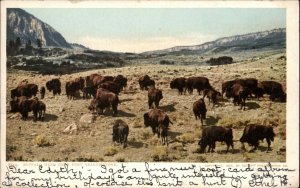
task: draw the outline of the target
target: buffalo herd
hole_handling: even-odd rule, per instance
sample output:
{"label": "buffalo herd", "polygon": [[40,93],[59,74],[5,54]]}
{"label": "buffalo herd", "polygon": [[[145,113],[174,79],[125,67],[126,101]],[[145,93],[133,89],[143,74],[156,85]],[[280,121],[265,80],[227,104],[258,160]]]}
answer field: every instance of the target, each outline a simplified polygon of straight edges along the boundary
{"label": "buffalo herd", "polygon": [[[170,89],[177,89],[179,95],[183,95],[192,94],[194,89],[197,90],[198,94],[203,94],[201,98],[193,103],[192,110],[196,119],[199,119],[202,126],[207,111],[204,99],[207,96],[209,103],[216,105],[220,100],[224,100],[224,93],[227,99],[233,98],[234,105],[240,105],[240,109],[245,110],[246,100],[255,97],[258,101],[264,94],[268,94],[271,101],[277,100],[281,102],[286,102],[286,94],[282,85],[275,81],[259,81],[255,78],[237,79],[223,82],[221,92],[217,91],[210,83],[208,78],[204,77],[191,77],[187,78],[179,77],[170,81]],[[111,108],[114,116],[118,116],[118,104],[120,104],[119,95],[123,89],[127,86],[127,79],[124,75],[110,76],[103,76],[95,73],[85,77],[80,77],[70,80],[65,83],[65,90],[67,98],[71,100],[77,98],[81,90],[84,99],[90,99],[91,101],[88,107],[89,110],[101,115],[106,108]],[[168,145],[168,136],[169,124],[173,124],[169,117],[163,110],[159,109],[159,103],[163,96],[163,91],[155,87],[155,81],[146,74],[137,80],[141,90],[147,90],[148,94],[148,103],[149,111],[144,113],[143,117],[145,127],[151,127],[152,132],[160,138],[163,145]],[[39,87],[35,84],[24,83],[11,90],[11,100],[10,102],[11,112],[19,112],[25,121],[28,117],[28,113],[32,111],[34,116],[34,122],[38,119],[43,120],[45,117],[46,105],[36,97]],[[201,137],[198,143],[200,147],[200,152],[204,152],[208,145],[208,152],[214,152],[215,146],[215,142],[225,142],[227,146],[226,153],[230,147],[233,149],[233,132],[231,128],[227,128],[220,126],[209,126],[203,128]],[[245,142],[254,147],[253,150],[257,149],[259,140],[266,139],[268,144],[268,152],[270,149],[270,145],[275,135],[272,127],[260,125],[247,125],[244,129],[243,134],[240,140],[241,144]],[[129,126],[123,121],[119,119],[114,122],[112,134],[114,142],[123,143],[123,147],[127,147],[127,139],[129,132]],[[47,81],[45,85],[48,91],[53,93],[53,96],[61,94],[61,89],[62,85],[60,79],[57,78]],[[43,85],[39,91],[43,100],[46,90]]]}

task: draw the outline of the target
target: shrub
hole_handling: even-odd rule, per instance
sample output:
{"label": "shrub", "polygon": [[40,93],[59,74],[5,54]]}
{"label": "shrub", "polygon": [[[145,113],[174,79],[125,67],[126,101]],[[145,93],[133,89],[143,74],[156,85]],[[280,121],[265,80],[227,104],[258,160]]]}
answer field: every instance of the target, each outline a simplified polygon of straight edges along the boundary
{"label": "shrub", "polygon": [[112,156],[116,154],[117,154],[118,150],[114,147],[110,146],[106,148],[105,149],[104,155],[107,156]]}
{"label": "shrub", "polygon": [[169,160],[168,155],[167,148],[163,146],[158,146],[154,148],[151,156],[154,162],[155,161],[165,161]]}
{"label": "shrub", "polygon": [[35,144],[39,146],[40,147],[48,146],[52,145],[48,139],[43,135],[40,135],[36,136],[35,140]]}

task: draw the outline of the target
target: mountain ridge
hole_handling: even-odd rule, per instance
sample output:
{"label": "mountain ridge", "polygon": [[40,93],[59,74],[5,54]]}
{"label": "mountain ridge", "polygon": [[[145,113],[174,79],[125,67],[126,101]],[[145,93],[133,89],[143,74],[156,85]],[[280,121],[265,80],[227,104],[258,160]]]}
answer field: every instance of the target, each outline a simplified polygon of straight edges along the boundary
{"label": "mountain ridge", "polygon": [[20,37],[22,44],[26,44],[30,40],[32,44],[35,44],[37,39],[40,39],[43,45],[44,46],[48,46],[68,48],[72,48],[72,47],[61,34],[48,24],[42,21],[33,15],[20,8],[8,8],[7,11],[7,44],[10,40],[14,40],[18,37]]}

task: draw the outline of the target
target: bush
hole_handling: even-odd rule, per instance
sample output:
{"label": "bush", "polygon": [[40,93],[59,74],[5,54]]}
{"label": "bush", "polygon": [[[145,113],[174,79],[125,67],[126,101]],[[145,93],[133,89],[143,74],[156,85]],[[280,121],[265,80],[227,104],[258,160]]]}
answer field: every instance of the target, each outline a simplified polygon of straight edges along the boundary
{"label": "bush", "polygon": [[104,155],[107,156],[112,156],[116,154],[117,154],[118,150],[114,147],[110,146],[106,148],[105,147],[105,151]]}
{"label": "bush", "polygon": [[52,145],[48,139],[43,135],[40,135],[36,136],[35,140],[35,144],[39,146],[40,147],[48,146]]}
{"label": "bush", "polygon": [[156,147],[155,147],[153,151],[151,156],[154,162],[155,161],[165,161],[169,160],[168,155],[167,148],[162,146],[158,146]]}
{"label": "bush", "polygon": [[224,56],[220,56],[222,57],[214,58],[210,58],[206,63],[210,65],[218,65],[229,64],[233,63],[233,59],[232,57]]}

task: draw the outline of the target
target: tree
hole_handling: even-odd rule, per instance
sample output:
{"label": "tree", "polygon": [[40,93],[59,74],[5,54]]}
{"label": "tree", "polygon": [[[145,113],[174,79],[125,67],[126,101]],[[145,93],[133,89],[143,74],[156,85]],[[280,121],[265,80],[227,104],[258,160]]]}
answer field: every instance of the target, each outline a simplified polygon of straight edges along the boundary
{"label": "tree", "polygon": [[38,48],[41,48],[42,46],[42,41],[40,39],[36,39],[36,41]]}
{"label": "tree", "polygon": [[32,47],[30,38],[26,44],[26,49],[31,49]]}
{"label": "tree", "polygon": [[19,48],[22,44],[21,45],[21,41],[20,37],[17,37],[15,42],[16,48]]}

